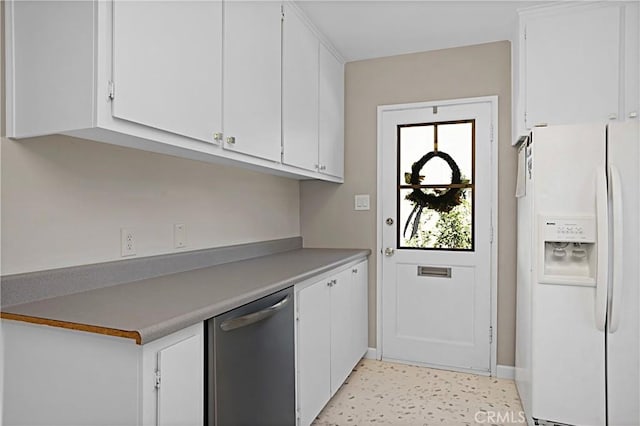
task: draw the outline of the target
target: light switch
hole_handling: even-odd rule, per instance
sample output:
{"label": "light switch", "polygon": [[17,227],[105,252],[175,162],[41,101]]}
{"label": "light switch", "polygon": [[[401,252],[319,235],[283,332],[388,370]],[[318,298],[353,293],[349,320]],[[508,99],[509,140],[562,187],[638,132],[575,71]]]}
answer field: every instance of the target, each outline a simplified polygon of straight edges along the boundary
{"label": "light switch", "polygon": [[354,209],[357,210],[370,210],[370,195],[368,194],[358,194],[360,195],[355,195],[355,205]]}

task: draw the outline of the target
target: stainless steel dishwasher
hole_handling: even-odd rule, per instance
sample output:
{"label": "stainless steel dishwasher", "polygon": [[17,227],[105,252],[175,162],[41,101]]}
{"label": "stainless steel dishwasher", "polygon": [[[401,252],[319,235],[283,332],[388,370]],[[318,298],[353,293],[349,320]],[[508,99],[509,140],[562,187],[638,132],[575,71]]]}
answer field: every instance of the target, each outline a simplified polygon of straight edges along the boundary
{"label": "stainless steel dishwasher", "polygon": [[207,320],[207,409],[206,416],[208,426],[254,426],[267,425],[280,426],[295,425],[295,376],[293,287],[270,295],[211,319]]}

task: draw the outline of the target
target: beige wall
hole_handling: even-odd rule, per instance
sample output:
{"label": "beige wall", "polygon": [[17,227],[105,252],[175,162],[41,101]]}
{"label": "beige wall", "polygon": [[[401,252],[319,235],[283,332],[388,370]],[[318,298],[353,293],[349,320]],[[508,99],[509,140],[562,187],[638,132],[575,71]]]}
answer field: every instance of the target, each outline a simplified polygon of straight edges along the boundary
{"label": "beige wall", "polygon": [[62,136],[51,136],[18,142],[3,138],[1,148],[1,181],[2,199],[1,218],[2,274],[8,274],[120,259],[120,227],[134,230],[138,257],[178,251],[173,248],[173,225],[180,222],[186,224],[189,250],[288,237],[300,235],[299,220],[299,181],[229,167],[193,161]]}
{"label": "beige wall", "polygon": [[[345,120],[345,184],[336,185],[315,181],[306,181],[301,184],[301,226],[305,247],[360,247],[376,250],[377,106],[391,104],[495,95],[499,97],[499,167],[498,312],[498,326],[497,335],[498,365],[514,365],[515,317],[515,209],[514,186],[516,154],[510,145],[511,97],[510,42],[505,41],[495,43],[353,62],[346,65]],[[370,261],[369,300],[370,318],[369,325],[369,345],[376,346],[376,267],[374,255]],[[371,211],[353,211],[354,194],[371,194]]]}

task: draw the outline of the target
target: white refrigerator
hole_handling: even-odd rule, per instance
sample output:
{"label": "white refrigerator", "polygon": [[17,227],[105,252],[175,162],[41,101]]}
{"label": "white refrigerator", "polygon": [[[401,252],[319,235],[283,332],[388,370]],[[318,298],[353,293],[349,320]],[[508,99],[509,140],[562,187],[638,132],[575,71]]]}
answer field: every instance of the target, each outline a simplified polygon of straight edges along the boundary
{"label": "white refrigerator", "polygon": [[519,150],[518,209],[516,383],[529,424],[549,424],[629,426],[640,426],[640,251],[640,217],[639,192],[640,142],[639,123],[635,121],[545,127],[535,128]]}

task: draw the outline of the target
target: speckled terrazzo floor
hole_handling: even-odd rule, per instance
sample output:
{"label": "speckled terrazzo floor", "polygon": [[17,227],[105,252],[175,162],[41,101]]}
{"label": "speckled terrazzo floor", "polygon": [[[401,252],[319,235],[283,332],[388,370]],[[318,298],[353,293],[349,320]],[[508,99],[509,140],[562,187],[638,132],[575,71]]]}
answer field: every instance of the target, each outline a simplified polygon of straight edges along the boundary
{"label": "speckled terrazzo floor", "polygon": [[404,426],[443,425],[457,426],[482,424],[487,425],[526,425],[514,381],[435,369],[364,359],[357,366],[344,384],[315,420],[313,426],[371,425]]}

